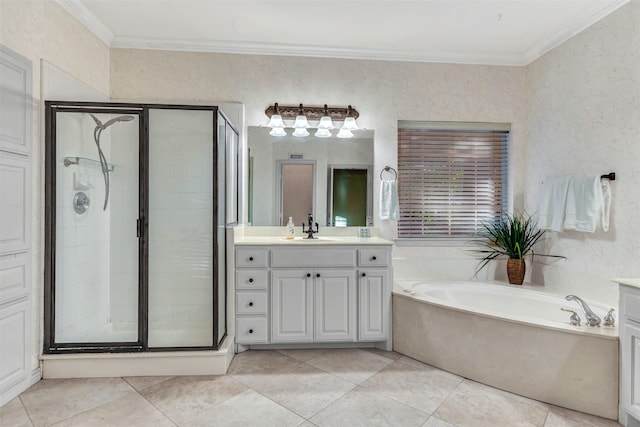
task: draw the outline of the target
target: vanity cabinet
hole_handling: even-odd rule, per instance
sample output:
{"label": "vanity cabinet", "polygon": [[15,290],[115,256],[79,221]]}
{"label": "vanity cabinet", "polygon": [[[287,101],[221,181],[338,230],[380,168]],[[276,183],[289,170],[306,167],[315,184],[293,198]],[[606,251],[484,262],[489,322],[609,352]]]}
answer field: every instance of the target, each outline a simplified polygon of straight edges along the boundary
{"label": "vanity cabinet", "polygon": [[[266,344],[290,344],[375,342],[388,341],[390,336],[391,250],[390,245],[373,247],[329,245],[284,247],[280,245],[264,246],[236,246],[236,343],[243,345]],[[263,308],[263,300],[269,305]]]}
{"label": "vanity cabinet", "polygon": [[632,285],[626,285],[621,282],[620,289],[620,335],[621,351],[620,380],[620,421],[623,425],[630,426],[640,425],[640,280],[636,286],[635,280]]}

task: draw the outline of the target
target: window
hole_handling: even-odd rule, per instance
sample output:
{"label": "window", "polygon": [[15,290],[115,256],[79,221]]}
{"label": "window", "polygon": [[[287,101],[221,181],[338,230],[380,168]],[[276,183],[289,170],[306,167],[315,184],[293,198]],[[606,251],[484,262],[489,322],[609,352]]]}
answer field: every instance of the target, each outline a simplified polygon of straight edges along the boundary
{"label": "window", "polygon": [[509,124],[398,121],[398,186],[400,210],[400,218],[398,224],[398,235],[399,239],[466,238],[482,229],[483,224],[497,222],[508,207],[507,184]]}

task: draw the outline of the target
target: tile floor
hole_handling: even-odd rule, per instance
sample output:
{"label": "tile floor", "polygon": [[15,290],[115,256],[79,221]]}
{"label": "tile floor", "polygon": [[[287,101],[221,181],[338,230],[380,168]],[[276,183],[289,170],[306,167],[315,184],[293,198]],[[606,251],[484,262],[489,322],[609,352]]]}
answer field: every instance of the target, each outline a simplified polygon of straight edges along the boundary
{"label": "tile floor", "polygon": [[367,349],[337,349],[333,350],[304,350],[250,351],[236,355],[227,375],[220,376],[96,378],[41,381],[0,409],[0,427],[37,426],[243,426],[418,426],[435,427],[458,426],[506,426],[584,427],[621,426],[616,422],[538,402],[483,385],[421,363],[396,353]]}

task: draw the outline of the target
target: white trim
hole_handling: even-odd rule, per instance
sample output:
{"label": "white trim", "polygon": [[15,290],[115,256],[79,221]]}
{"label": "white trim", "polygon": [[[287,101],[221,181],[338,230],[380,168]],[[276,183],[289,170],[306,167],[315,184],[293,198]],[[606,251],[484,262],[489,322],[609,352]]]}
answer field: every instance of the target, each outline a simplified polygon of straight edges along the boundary
{"label": "white trim", "polygon": [[527,65],[531,63],[586,29],[610,14],[629,2],[631,0],[616,0],[607,7],[602,9],[591,10],[570,22],[568,26],[562,28],[557,32],[534,46],[522,55],[522,61]]}
{"label": "white trim", "polygon": [[114,37],[114,33],[79,0],[54,0],[62,7],[108,46],[111,47]]}
{"label": "white trim", "polygon": [[30,379],[30,383],[29,387],[32,386],[38,382],[42,379],[42,372],[40,367],[38,367],[32,371]]}
{"label": "white trim", "polygon": [[309,46],[252,42],[160,39],[116,36],[111,46],[115,48],[122,48],[219,53],[279,56],[294,56],[324,58],[370,60],[416,62],[472,64],[514,66],[524,66],[523,58],[517,55],[489,55],[473,53],[457,53],[389,50],[379,49],[355,49],[335,47],[313,47]]}

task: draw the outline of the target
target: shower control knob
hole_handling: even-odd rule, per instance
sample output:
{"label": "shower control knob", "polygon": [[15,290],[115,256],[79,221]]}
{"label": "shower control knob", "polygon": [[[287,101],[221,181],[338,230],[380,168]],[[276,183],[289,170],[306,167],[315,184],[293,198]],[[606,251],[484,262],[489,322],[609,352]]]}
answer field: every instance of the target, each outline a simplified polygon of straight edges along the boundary
{"label": "shower control knob", "polygon": [[249,278],[249,283],[253,283],[254,281],[254,279],[253,278]]}

